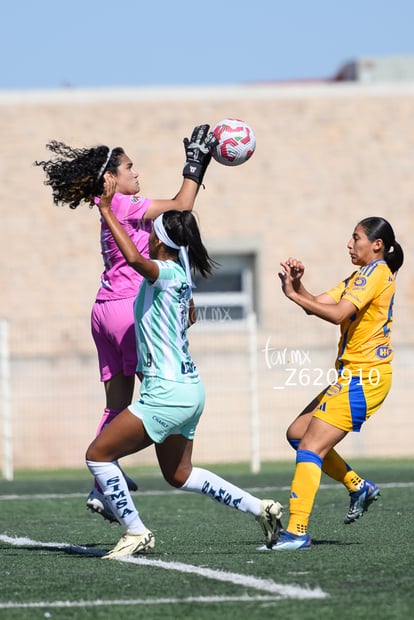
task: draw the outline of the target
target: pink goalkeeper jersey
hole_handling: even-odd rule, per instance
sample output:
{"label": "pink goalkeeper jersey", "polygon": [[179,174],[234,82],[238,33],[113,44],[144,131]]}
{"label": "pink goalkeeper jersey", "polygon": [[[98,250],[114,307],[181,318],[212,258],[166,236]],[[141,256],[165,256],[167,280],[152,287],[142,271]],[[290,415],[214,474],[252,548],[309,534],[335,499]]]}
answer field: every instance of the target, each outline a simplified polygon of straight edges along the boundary
{"label": "pink goalkeeper jersey", "polygon": [[[101,250],[104,266],[104,270],[101,276],[100,286],[95,299],[100,300],[120,299],[136,296],[142,280],[142,276],[129,266],[119,249],[105,221],[101,218]],[[151,203],[151,199],[130,195],[115,193],[111,203],[112,210],[141,254],[148,257],[148,242],[152,224],[151,220],[144,221],[143,217]],[[99,204],[99,198],[95,198],[95,203]]]}

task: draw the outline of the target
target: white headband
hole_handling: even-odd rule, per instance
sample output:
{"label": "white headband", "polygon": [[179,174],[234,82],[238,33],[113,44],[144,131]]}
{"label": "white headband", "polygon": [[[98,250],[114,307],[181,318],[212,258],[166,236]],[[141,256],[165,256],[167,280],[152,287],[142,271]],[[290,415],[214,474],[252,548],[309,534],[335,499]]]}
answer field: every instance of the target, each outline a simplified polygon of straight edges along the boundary
{"label": "white headband", "polygon": [[182,266],[185,270],[187,283],[191,288],[195,288],[191,275],[191,271],[187,248],[186,246],[180,246],[178,245],[170,239],[165,229],[163,222],[163,213],[153,220],[153,224],[154,230],[158,238],[163,243],[167,246],[174,249],[178,250],[178,254],[179,260]]}
{"label": "white headband", "polygon": [[97,178],[96,180],[99,181],[107,166],[111,157],[113,150],[111,149],[110,148],[106,159],[104,163],[101,167],[98,173]]}

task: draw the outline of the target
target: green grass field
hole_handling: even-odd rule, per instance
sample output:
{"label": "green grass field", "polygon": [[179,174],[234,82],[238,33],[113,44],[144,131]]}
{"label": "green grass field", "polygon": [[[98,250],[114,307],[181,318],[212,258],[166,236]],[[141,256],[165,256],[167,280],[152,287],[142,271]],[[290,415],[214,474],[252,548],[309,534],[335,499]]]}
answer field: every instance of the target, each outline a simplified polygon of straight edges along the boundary
{"label": "green grass field", "polygon": [[[411,618],[414,610],[414,555],[412,537],[414,526],[414,460],[353,462],[355,469],[381,486],[381,497],[357,523],[345,526],[342,521],[348,505],[348,497],[344,489],[323,476],[310,524],[313,547],[308,551],[276,553],[256,551],[262,540],[261,531],[251,516],[231,510],[203,496],[174,491],[161,479],[157,470],[129,471],[140,483],[140,491],[133,495],[144,522],[156,535],[156,547],[151,553],[121,561],[102,561],[99,554],[113,546],[121,535],[121,528],[85,510],[85,499],[92,483],[88,472],[20,473],[13,482],[0,481],[0,616],[2,620],[50,618],[57,619],[187,619],[202,620],[223,619],[252,620],[258,618],[383,620]],[[273,497],[287,506],[289,485],[293,469],[293,463],[265,463],[260,474],[252,475],[244,465],[214,466],[210,468],[262,498]]]}

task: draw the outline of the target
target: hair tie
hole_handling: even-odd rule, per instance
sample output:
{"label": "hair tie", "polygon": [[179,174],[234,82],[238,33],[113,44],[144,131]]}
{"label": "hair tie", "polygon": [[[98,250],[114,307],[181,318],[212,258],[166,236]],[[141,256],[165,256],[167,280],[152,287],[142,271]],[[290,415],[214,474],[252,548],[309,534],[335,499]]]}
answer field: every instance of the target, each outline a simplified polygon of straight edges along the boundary
{"label": "hair tie", "polygon": [[388,253],[393,253],[394,251],[394,247],[392,244],[388,250]]}
{"label": "hair tie", "polygon": [[109,151],[106,159],[104,163],[101,167],[98,173],[96,180],[99,181],[105,170],[108,164],[112,154],[112,149],[109,149]]}

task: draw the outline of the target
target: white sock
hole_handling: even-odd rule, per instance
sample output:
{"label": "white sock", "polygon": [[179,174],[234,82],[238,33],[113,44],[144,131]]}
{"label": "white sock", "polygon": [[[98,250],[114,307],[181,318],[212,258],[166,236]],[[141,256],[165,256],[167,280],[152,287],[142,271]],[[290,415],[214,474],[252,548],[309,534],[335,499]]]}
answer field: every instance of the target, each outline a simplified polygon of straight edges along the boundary
{"label": "white sock", "polygon": [[203,494],[227,506],[257,516],[261,514],[261,500],[213,473],[202,468],[194,467],[190,475],[184,484],[180,489],[184,491],[195,492]]}
{"label": "white sock", "polygon": [[143,534],[147,529],[140,518],[132,499],[125,479],[121,471],[115,462],[98,462],[86,460],[86,464],[91,473],[97,480],[102,492],[110,504],[114,514],[127,533],[132,534]]}

